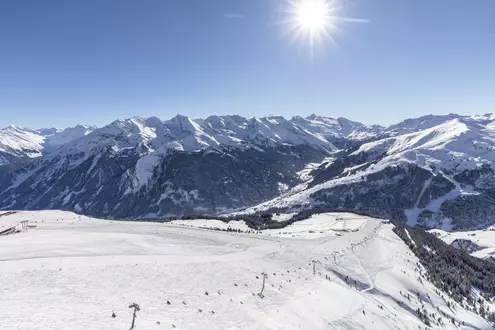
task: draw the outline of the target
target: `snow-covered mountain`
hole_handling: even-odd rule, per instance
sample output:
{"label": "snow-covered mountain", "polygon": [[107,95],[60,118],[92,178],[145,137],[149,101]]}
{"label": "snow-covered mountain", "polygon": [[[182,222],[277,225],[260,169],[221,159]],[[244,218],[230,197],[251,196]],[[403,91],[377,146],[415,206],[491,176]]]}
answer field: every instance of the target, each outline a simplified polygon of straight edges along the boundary
{"label": "snow-covered mountain", "polygon": [[[20,169],[3,175],[1,187],[4,208],[28,209],[59,208],[100,215],[127,217],[153,217],[188,213],[213,212],[229,209],[236,209],[261,202],[274,196],[301,182],[296,173],[308,163],[320,161],[337,150],[330,139],[317,132],[313,133],[293,121],[278,117],[270,117],[246,119],[239,116],[212,116],[202,120],[193,120],[185,116],[179,115],[165,122],[155,117],[119,120],[75,139],[69,139],[57,149],[51,147],[50,152],[42,152],[62,139],[64,132],[43,132],[47,136],[38,138],[37,149],[41,158],[36,163],[28,162]],[[368,128],[359,124],[354,131]]]}
{"label": "snow-covered mountain", "polygon": [[[330,163],[323,164],[311,173],[311,179],[308,183],[263,204],[247,210],[249,212],[266,210],[271,208],[296,209],[312,208],[316,206],[339,209],[361,210],[405,221],[412,225],[418,225],[430,227],[459,228],[482,226],[495,222],[495,193],[495,175],[494,171],[495,151],[495,119],[492,115],[474,116],[447,115],[449,116],[429,116],[418,119],[412,119],[385,129],[383,138],[363,144],[358,148],[350,151]],[[404,131],[398,133],[398,126]]]}
{"label": "snow-covered mountain", "polygon": [[394,136],[410,133],[416,132],[436,126],[453,119],[465,118],[466,116],[451,113],[446,115],[428,115],[417,118],[410,118],[403,121],[397,124],[394,124],[386,128],[385,132],[389,135]]}
{"label": "snow-covered mountain", "polygon": [[197,213],[221,213],[250,207],[245,212],[279,209],[300,210],[315,207],[365,211],[422,226],[452,228],[477,227],[495,222],[495,117],[489,114],[474,116],[450,115],[409,119],[391,127],[369,126],[342,118],[335,119],[313,115],[305,118],[298,116],[288,119],[278,116],[246,119],[240,116],[211,116],[205,119],[192,119],[182,115],[163,121],[155,117],[118,120],[98,129],[83,127],[61,130],[28,130],[12,127],[4,130],[0,142],[6,155],[19,158],[22,165],[9,170],[0,167],[0,207],[4,209],[65,209],[99,216],[129,218],[158,217]]}
{"label": "snow-covered mountain", "polygon": [[76,140],[92,132],[96,127],[78,125],[65,129],[58,129],[54,128],[48,129],[41,129],[33,130],[20,127],[15,125],[10,126],[0,130],[0,166],[24,161],[28,159],[32,159],[41,157],[74,140]]}
{"label": "snow-covered mountain", "polygon": [[[335,150],[332,141],[346,139],[359,141],[373,138],[377,136],[383,131],[383,127],[377,126],[368,126],[342,118],[335,119],[313,115],[306,118],[297,116],[288,120],[280,116],[274,116],[248,119],[237,115],[227,116],[211,116],[205,119],[192,119],[181,114],[169,120],[163,121],[155,117],[145,118],[136,117],[124,120],[118,120],[104,127],[100,128],[79,125],[75,127],[64,129],[28,129],[12,125],[0,131],[0,152],[8,153],[14,156],[35,158],[52,152],[60,147],[83,137],[96,130],[95,134],[85,141],[89,144],[89,148],[96,143],[104,142],[107,138],[125,139],[127,135],[131,146],[146,141],[153,141],[154,146],[186,151],[197,151],[207,147],[230,146],[240,146],[248,144],[272,145],[283,144],[298,145],[307,144],[327,150]],[[82,149],[88,148],[85,144]]]}

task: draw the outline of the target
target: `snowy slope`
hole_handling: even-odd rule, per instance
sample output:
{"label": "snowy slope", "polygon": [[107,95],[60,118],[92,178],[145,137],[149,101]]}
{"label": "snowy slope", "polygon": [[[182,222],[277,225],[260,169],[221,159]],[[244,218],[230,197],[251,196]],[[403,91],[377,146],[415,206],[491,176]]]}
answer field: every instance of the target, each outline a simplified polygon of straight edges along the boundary
{"label": "snowy slope", "polygon": [[[442,299],[432,285],[424,280],[419,283],[417,260],[402,241],[391,231],[392,227],[377,219],[341,214],[320,215],[317,223],[327,219],[333,226],[344,221],[355,230],[349,232],[337,231],[337,235],[327,228],[328,235],[310,239],[220,232],[159,223],[135,223],[97,220],[59,211],[21,212],[8,216],[9,220],[28,220],[38,227],[10,236],[0,237],[0,283],[4,283],[0,308],[2,327],[9,329],[126,329],[131,325],[132,313],[128,307],[133,301],[141,306],[136,322],[136,329],[410,329],[425,328],[414,311],[423,307],[428,314],[442,312],[450,319],[442,317],[442,323],[433,323],[429,329],[492,329],[485,321],[448,299]],[[312,219],[299,225],[306,227],[307,235],[312,231],[322,229]],[[261,288],[261,272],[268,274],[262,299],[257,295]],[[464,322],[464,326],[452,325],[450,318]],[[312,260],[317,261],[314,275]]]}
{"label": "snowy slope", "polygon": [[418,131],[434,127],[451,120],[455,119],[464,118],[468,117],[457,114],[452,113],[447,115],[429,115],[423,116],[416,118],[410,118],[403,121],[399,123],[391,125],[385,129],[384,133],[390,135],[394,136],[417,132]]}
{"label": "snowy slope", "polygon": [[305,118],[298,116],[293,117],[291,121],[303,127],[309,131],[313,132],[327,139],[347,139],[361,141],[377,137],[383,132],[384,128],[378,125],[368,126],[361,123],[349,120],[345,118],[336,118],[338,119],[320,116],[314,114]]}
{"label": "snowy slope", "polygon": [[495,227],[489,227],[488,229],[482,230],[464,231],[448,232],[438,229],[433,229],[429,231],[451,246],[455,240],[460,240],[475,243],[472,245],[480,248],[475,251],[469,251],[472,256],[479,258],[485,259],[490,257],[495,258]]}
{"label": "snowy slope", "polygon": [[77,125],[77,126],[64,129],[58,129],[53,133],[51,134],[47,132],[45,134],[44,130],[39,130],[41,134],[45,137],[44,150],[47,154],[48,153],[52,152],[66,144],[70,142],[81,138],[89,134],[97,128],[94,126]]}
{"label": "snowy slope", "polygon": [[484,125],[477,120],[461,118],[449,120],[433,127],[418,131],[372,142],[362,145],[354,154],[365,152],[377,154],[386,153],[387,157],[384,161],[395,162],[402,160],[413,162],[418,165],[460,171],[467,169],[472,169],[483,164],[492,164],[495,160],[495,124]]}
{"label": "snowy slope", "polygon": [[27,158],[37,158],[41,157],[45,154],[52,152],[58,148],[70,142],[85,136],[95,129],[94,127],[78,125],[78,126],[65,129],[45,129],[33,130],[13,125],[0,130],[0,165],[8,163],[5,160],[2,164],[2,158],[1,153],[5,153],[20,160]]}
{"label": "snowy slope", "polygon": [[41,156],[43,148],[42,145],[44,141],[43,137],[35,131],[25,129],[13,125],[0,130],[0,152],[3,152],[22,157],[28,157],[33,158]]}
{"label": "snowy slope", "polygon": [[[479,227],[495,222],[493,211],[495,203],[492,197],[495,187],[495,123],[492,115],[470,116],[449,115],[442,117],[422,118],[415,120],[406,121],[413,132],[383,138],[363,144],[357,149],[330,163],[313,166],[314,171],[304,172],[304,177],[310,181],[303,187],[299,186],[274,199],[248,209],[244,212],[267,211],[274,207],[294,211],[311,208],[315,206],[339,209],[360,209],[407,222],[411,225],[420,225],[428,227],[441,227],[446,229]],[[418,132],[417,127],[426,127]]]}

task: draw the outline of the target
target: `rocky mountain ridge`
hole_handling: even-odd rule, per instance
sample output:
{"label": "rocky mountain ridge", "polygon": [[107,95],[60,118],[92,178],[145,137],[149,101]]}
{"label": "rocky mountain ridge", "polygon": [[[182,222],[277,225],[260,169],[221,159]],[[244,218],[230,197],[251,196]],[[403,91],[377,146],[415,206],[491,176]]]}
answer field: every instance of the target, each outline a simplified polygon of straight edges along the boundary
{"label": "rocky mountain ridge", "polygon": [[127,218],[152,218],[202,213],[215,214],[236,211],[247,213],[277,210],[299,211],[317,206],[338,209],[370,211],[382,216],[425,227],[472,228],[495,222],[495,172],[495,117],[489,114],[473,116],[451,114],[443,116],[431,115],[405,121],[388,127],[369,126],[342,118],[336,119],[312,115],[305,118],[298,116],[288,119],[278,116],[246,119],[240,116],[211,116],[205,119],[192,119],[181,114],[165,122],[155,117],[117,120],[101,128],[78,127],[65,130],[26,130],[13,126],[0,132],[0,152],[4,160],[0,168],[0,209],[64,209],[97,216]]}

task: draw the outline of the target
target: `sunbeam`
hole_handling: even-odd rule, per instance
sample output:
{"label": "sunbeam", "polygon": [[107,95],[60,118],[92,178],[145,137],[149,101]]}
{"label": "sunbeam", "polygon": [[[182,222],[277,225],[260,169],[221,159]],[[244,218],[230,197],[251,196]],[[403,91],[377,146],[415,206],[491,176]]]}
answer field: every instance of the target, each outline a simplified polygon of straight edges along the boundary
{"label": "sunbeam", "polygon": [[290,35],[291,44],[298,41],[307,47],[312,57],[317,46],[321,45],[326,41],[330,41],[337,46],[334,36],[339,29],[337,25],[342,22],[365,23],[369,21],[362,19],[350,18],[338,16],[338,12],[343,8],[342,1],[338,0],[288,0],[284,2],[283,13],[286,17],[281,24],[286,25]]}

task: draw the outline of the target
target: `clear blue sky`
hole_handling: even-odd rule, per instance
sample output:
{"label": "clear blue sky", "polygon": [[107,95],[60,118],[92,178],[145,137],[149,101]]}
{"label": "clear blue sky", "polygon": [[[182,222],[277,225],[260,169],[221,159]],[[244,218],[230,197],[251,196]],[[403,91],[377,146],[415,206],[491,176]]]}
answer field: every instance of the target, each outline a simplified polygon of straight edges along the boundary
{"label": "clear blue sky", "polygon": [[166,119],[180,113],[194,117],[203,117],[213,114],[238,114],[246,116],[312,114],[342,116],[367,123],[389,124],[405,118],[431,113],[482,113],[495,111],[495,0],[350,0],[342,15],[367,19],[370,23],[346,23],[340,25],[341,33],[335,36],[339,48],[328,43],[325,55],[318,53],[312,60],[305,49],[296,44],[291,46],[281,26],[276,24],[283,16],[277,10],[280,0],[5,0],[0,3],[0,127],[15,124],[30,127],[63,127],[79,123],[103,125],[117,118],[154,115]]}

